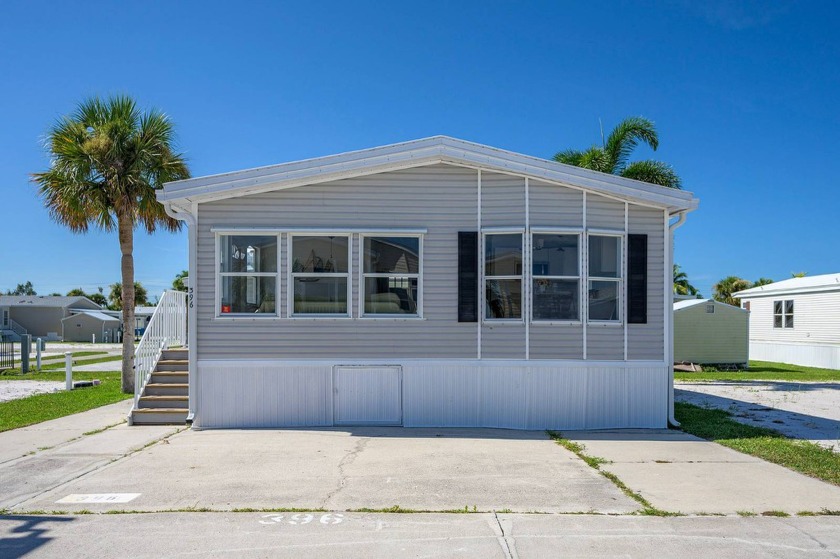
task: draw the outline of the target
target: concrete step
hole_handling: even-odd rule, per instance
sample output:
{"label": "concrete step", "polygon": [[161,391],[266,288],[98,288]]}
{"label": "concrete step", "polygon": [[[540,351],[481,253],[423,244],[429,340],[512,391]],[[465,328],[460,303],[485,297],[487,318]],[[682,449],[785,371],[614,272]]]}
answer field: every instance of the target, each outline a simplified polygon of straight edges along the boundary
{"label": "concrete step", "polygon": [[151,376],[148,383],[177,383],[184,384],[188,383],[188,372],[184,371],[156,371],[151,374]]}
{"label": "concrete step", "polygon": [[155,371],[187,371],[188,369],[189,361],[186,359],[161,359],[157,364]]}
{"label": "concrete step", "polygon": [[174,409],[188,409],[188,396],[184,395],[143,395],[139,400],[139,409],[167,408]]}
{"label": "concrete step", "polygon": [[173,382],[151,383],[151,382],[146,384],[144,395],[163,395],[186,396],[188,395],[188,383],[182,383]]}
{"label": "concrete step", "polygon": [[137,425],[182,425],[186,423],[186,419],[188,414],[188,410],[184,408],[139,408],[132,411],[132,424]]}

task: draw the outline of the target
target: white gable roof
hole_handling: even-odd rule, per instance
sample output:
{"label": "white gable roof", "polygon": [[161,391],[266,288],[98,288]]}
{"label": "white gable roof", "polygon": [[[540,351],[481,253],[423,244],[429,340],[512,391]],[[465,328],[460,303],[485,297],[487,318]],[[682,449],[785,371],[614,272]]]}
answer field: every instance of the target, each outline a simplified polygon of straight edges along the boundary
{"label": "white gable roof", "polygon": [[767,296],[778,296],[790,294],[840,290],[840,273],[837,273],[789,279],[741,291],[733,294],[734,297],[745,298]]}
{"label": "white gable roof", "polygon": [[585,169],[444,136],[434,137],[312,159],[166,183],[157,196],[161,202],[204,202],[342,179],[442,163],[478,168],[513,174],[519,174],[551,182],[604,194],[624,200],[644,202],[674,212],[695,210],[699,202],[690,192],[668,188]]}

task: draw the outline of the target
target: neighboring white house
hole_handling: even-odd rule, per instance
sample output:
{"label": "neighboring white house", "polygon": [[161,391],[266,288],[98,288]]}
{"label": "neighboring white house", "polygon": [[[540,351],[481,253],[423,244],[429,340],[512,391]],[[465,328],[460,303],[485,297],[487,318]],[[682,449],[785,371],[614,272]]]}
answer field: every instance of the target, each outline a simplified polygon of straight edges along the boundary
{"label": "neighboring white house", "polygon": [[752,359],[834,369],[840,369],[840,274],[828,274],[808,277],[794,278],[741,291],[732,295],[741,300],[741,306],[750,312],[750,355]]}
{"label": "neighboring white house", "polygon": [[672,298],[672,232],[698,203],[692,194],[441,136],[400,144],[166,184],[157,196],[170,214],[189,225],[189,302],[189,410],[196,428],[344,425],[463,426],[539,429],[666,427],[673,411]]}
{"label": "neighboring white house", "polygon": [[713,365],[734,364],[747,367],[749,359],[749,311],[710,299],[690,299],[674,303],[674,359],[676,363],[693,363]]}

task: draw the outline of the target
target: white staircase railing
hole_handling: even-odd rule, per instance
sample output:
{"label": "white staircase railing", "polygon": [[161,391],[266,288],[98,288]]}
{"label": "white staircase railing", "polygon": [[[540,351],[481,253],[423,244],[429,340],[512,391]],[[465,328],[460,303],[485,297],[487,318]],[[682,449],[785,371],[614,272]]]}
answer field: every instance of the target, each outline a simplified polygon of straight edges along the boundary
{"label": "white staircase railing", "polygon": [[187,294],[179,291],[167,290],[160,299],[148,325],[135,352],[134,368],[135,372],[135,392],[134,407],[138,406],[140,397],[152,373],[164,350],[176,345],[187,346]]}

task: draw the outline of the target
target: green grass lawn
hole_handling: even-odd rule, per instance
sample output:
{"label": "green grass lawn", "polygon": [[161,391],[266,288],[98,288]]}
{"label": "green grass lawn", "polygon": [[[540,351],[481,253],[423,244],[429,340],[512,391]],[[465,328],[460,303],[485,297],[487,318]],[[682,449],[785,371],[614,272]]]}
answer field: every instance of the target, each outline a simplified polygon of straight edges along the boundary
{"label": "green grass lawn", "polygon": [[[73,360],[73,367],[77,366],[107,362],[115,362],[114,369],[119,369],[121,359],[121,355],[106,355],[103,357],[79,358],[74,353]],[[29,363],[31,372],[27,375],[21,375],[21,370],[20,366],[12,369],[6,369],[0,372],[0,379],[12,380],[15,379],[27,379],[36,378],[27,376],[36,370],[36,362],[32,358]],[[42,365],[41,369],[42,373],[48,371],[61,371],[62,379],[65,368],[65,364],[64,357],[58,360],[42,361]],[[98,355],[98,352],[92,352]],[[74,372],[74,378],[77,373]]]}
{"label": "green grass lawn", "polygon": [[[119,372],[97,372],[93,373],[74,373],[73,380],[84,380],[99,379],[102,383],[98,386],[46,394],[39,394],[16,400],[0,403],[0,432],[30,425],[84,411],[130,398],[132,395],[123,394],[120,389],[121,385]],[[32,373],[13,377],[3,376],[0,380],[22,379],[33,380],[64,380],[64,372],[52,372]]]}
{"label": "green grass lawn", "polygon": [[757,361],[750,361],[749,370],[739,371],[720,371],[712,370],[700,372],[688,372],[674,371],[675,380],[690,381],[718,381],[722,380],[731,381],[756,380],[781,381],[788,381],[792,382],[807,381],[840,382],[840,370],[824,369],[777,363]]}
{"label": "green grass lawn", "polygon": [[746,425],[733,420],[728,412],[723,410],[709,409],[678,402],[675,406],[675,416],[685,432],[707,439],[736,450],[777,464],[836,485],[840,486],[840,454],[810,442],[791,439],[774,430]]}

